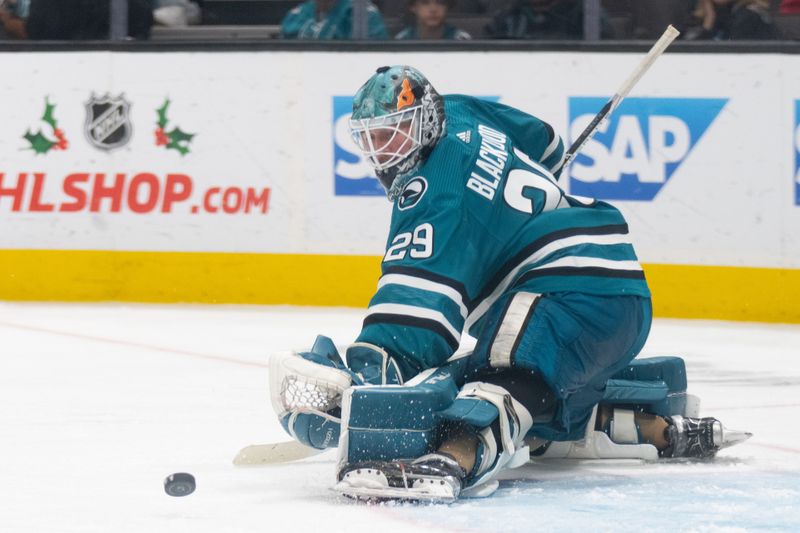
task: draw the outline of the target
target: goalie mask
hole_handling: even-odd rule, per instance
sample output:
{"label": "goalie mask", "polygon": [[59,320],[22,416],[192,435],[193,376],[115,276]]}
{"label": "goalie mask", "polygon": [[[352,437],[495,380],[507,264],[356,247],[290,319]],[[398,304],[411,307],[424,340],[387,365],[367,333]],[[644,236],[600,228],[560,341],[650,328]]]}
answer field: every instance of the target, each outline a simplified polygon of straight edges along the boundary
{"label": "goalie mask", "polygon": [[350,127],[354,140],[374,169],[390,200],[396,199],[405,184],[428,156],[435,145],[444,133],[445,123],[443,99],[420,72],[409,66],[380,67],[354,96],[353,110]]}

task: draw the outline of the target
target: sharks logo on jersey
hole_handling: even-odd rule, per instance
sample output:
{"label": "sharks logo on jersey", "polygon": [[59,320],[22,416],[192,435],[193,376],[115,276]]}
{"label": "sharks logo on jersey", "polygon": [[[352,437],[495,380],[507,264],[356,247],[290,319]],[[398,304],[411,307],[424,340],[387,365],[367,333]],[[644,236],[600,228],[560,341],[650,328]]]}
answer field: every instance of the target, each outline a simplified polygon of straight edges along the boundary
{"label": "sharks logo on jersey", "polygon": [[800,206],[800,100],[795,100],[795,123],[794,138],[795,160],[795,166],[794,164],[795,174],[794,178],[795,182],[795,205]]}
{"label": "sharks logo on jersey", "polygon": [[406,185],[397,200],[398,210],[405,210],[410,209],[417,205],[427,190],[428,186],[427,182],[421,175],[410,180]]}
{"label": "sharks logo on jersey", "polygon": [[[353,97],[349,96],[333,96],[333,138],[334,190],[336,196],[384,196],[386,193],[378,181],[371,167],[360,151],[350,135],[349,122],[352,113]],[[500,96],[478,96],[483,100],[494,102],[499,102]],[[469,145],[470,139],[467,131],[460,139]]]}
{"label": "sharks logo on jersey", "polygon": [[[570,193],[601,199],[651,201],[680,167],[725,105],[728,99],[689,98],[685,99],[657,98],[628,98],[615,110],[610,119],[599,128],[569,167]],[[569,99],[570,139],[576,139],[606,102],[605,98],[574,97]]]}

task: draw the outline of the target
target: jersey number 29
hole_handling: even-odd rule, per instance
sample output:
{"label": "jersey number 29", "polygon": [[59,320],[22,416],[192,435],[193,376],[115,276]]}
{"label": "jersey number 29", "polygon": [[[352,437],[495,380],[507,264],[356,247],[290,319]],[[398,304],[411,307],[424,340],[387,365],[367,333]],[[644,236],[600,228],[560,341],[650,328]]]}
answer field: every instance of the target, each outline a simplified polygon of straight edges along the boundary
{"label": "jersey number 29", "polygon": [[431,257],[433,253],[433,226],[429,223],[423,223],[410,232],[401,233],[395,236],[390,247],[389,247],[383,260],[385,262],[400,260],[404,259],[407,253],[414,259],[422,259]]}

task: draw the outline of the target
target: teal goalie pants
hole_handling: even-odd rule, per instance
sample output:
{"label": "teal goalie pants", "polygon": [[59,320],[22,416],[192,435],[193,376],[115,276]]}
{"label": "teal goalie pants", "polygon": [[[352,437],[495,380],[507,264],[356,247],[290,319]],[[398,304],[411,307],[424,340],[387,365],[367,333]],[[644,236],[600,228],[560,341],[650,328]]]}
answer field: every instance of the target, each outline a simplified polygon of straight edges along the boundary
{"label": "teal goalie pants", "polygon": [[651,299],[634,295],[604,296],[569,292],[541,294],[517,292],[507,294],[496,302],[484,318],[479,330],[476,347],[470,359],[467,379],[478,379],[488,371],[502,373],[504,368],[533,371],[541,379],[533,380],[531,386],[544,380],[555,398],[555,409],[551,418],[536,420],[529,434],[549,440],[573,440],[582,438],[594,407],[603,397],[607,380],[628,365],[642,349],[648,336],[652,320]]}

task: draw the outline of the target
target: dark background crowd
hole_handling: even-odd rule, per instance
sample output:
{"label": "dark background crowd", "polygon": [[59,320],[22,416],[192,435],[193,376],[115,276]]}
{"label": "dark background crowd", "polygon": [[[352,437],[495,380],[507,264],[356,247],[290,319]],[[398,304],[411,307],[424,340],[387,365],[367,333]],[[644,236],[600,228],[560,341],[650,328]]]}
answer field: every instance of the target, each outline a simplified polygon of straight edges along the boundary
{"label": "dark background crowd", "polygon": [[[480,39],[547,40],[581,40],[585,37],[584,0],[372,0],[355,15],[365,18],[360,27],[361,35],[373,40],[457,40]],[[354,24],[355,0],[308,0],[303,2],[275,0],[128,0],[127,33],[129,39],[172,39],[193,36],[204,39],[250,36],[313,40],[350,40],[357,34]],[[682,30],[682,38],[689,40],[751,40],[800,39],[800,0],[601,0],[598,13],[600,38],[609,40],[650,39],[658,36],[669,23]],[[0,0],[0,40],[103,40],[109,38],[110,0]]]}

